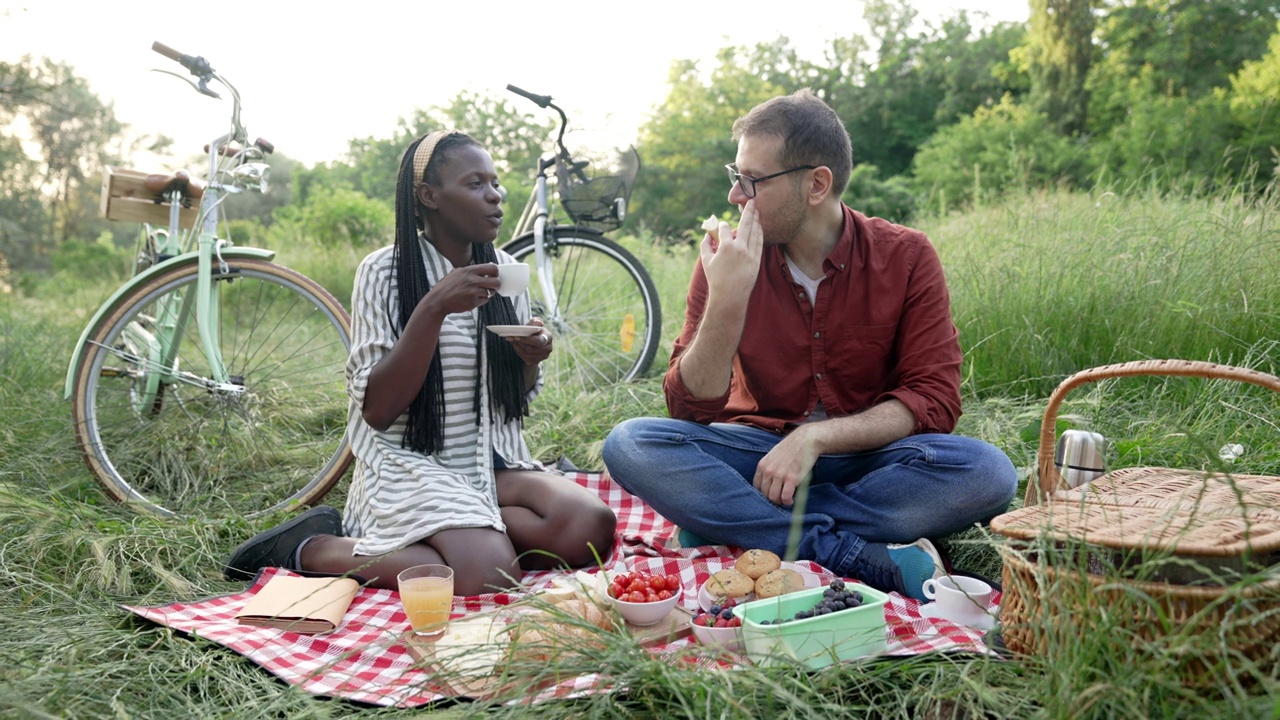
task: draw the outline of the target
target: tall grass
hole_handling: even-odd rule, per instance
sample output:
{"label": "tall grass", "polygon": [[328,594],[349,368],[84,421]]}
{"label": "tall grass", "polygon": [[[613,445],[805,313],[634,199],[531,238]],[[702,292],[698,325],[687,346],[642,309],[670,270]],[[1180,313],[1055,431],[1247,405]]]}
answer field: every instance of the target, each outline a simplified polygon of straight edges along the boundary
{"label": "tall grass", "polygon": [[[383,715],[393,712],[326,701],[287,687],[231,651],[132,619],[120,603],[154,604],[236,591],[243,586],[221,581],[220,562],[241,539],[271,522],[205,519],[173,522],[134,515],[106,501],[77,455],[62,386],[71,347],[112,280],[66,271],[56,279],[25,279],[16,294],[0,296],[0,595],[0,717],[319,717]],[[1117,197],[1065,193],[1012,197],[997,205],[918,222],[940,248],[965,353],[965,412],[957,431],[990,441],[1009,453],[1026,481],[1033,475],[1038,427],[1048,393],[1067,373],[1109,362],[1155,357],[1223,360],[1274,372],[1277,363],[1280,237],[1274,204],[1252,205],[1235,198],[1185,200],[1157,196]],[[1111,615],[1080,613],[1090,589],[1054,588],[1065,604],[1052,621],[1057,632],[1039,655],[1011,660],[973,655],[932,655],[840,666],[817,674],[791,669],[710,672],[649,657],[622,638],[608,637],[586,658],[564,660],[612,677],[626,692],[522,707],[480,703],[434,710],[442,716],[633,717],[1208,717],[1273,715],[1280,684],[1275,667],[1258,668],[1227,658],[1211,691],[1184,688],[1167,668],[1198,645],[1137,642]],[[1217,381],[1154,378],[1107,382],[1078,389],[1063,406],[1060,422],[1100,430],[1112,441],[1111,465],[1165,464],[1183,467],[1227,467],[1216,451],[1226,441],[1247,446],[1237,469],[1280,474],[1280,404],[1268,393]],[[663,249],[649,236],[624,239],[651,269],[664,303],[664,344],[651,376],[633,384],[588,393],[548,388],[536,403],[527,433],[536,456],[599,470],[599,446],[610,427],[624,417],[664,413],[659,377],[683,316],[683,293],[695,255],[689,246]],[[345,301],[362,249],[281,248],[280,260],[319,280]],[[957,565],[999,578],[1001,539],[977,529],[945,542]],[[340,506],[345,487],[326,499]]]}
{"label": "tall grass", "polygon": [[1276,369],[1274,352],[1256,353],[1259,342],[1276,339],[1280,324],[1280,219],[1274,195],[1258,205],[1236,196],[1191,200],[1154,194],[1126,196],[1058,192],[1020,196],[963,214],[932,220],[922,225],[937,245],[947,271],[955,317],[966,352],[966,387],[973,395],[1046,395],[1062,377],[1078,369],[1128,360],[1169,357],[1240,363],[1247,357],[1261,369]]}

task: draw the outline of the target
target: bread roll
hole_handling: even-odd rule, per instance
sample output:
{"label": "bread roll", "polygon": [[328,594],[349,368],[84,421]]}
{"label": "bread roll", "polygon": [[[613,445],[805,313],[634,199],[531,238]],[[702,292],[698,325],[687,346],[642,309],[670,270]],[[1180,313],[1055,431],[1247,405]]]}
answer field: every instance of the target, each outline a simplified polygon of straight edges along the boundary
{"label": "bread roll", "polygon": [[755,580],[754,591],[758,598],[768,598],[799,591],[805,589],[804,578],[796,571],[786,568],[780,568],[768,572]]}
{"label": "bread roll", "polygon": [[710,215],[702,224],[702,229],[711,236],[713,242],[719,242],[720,219],[714,215]]}

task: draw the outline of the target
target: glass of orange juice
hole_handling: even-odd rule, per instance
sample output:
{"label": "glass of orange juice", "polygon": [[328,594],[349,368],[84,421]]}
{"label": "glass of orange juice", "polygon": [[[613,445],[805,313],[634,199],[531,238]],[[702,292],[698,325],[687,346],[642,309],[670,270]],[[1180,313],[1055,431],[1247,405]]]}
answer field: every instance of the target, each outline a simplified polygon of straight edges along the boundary
{"label": "glass of orange juice", "polygon": [[451,611],[454,585],[454,572],[449,566],[428,564],[408,568],[398,575],[398,588],[402,604],[415,634],[421,638],[430,638],[442,634],[447,628]]}

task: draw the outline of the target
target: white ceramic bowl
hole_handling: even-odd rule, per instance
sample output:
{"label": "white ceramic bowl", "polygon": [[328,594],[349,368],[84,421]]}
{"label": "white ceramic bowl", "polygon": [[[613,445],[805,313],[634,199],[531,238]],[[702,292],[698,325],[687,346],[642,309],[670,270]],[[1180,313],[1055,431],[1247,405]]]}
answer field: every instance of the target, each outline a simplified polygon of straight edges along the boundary
{"label": "white ceramic bowl", "polygon": [[647,626],[656,624],[669,614],[679,601],[682,593],[678,591],[669,598],[652,602],[629,602],[610,597],[611,601],[625,620],[629,623],[636,626]]}
{"label": "white ceramic bowl", "polygon": [[728,627],[720,628],[701,626],[691,621],[691,629],[698,643],[709,648],[718,648],[728,652],[740,652],[743,646],[740,627]]}

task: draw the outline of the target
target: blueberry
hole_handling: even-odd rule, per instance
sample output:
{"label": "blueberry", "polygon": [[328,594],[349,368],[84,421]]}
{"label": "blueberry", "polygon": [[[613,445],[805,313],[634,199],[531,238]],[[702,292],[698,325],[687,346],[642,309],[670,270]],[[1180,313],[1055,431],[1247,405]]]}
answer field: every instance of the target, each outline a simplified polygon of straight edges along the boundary
{"label": "blueberry", "polygon": [[714,605],[707,611],[711,614],[715,615],[719,615],[722,609],[720,605]]}
{"label": "blueberry", "polygon": [[733,614],[731,609],[724,609],[720,612],[719,617],[728,620],[732,618]]}

